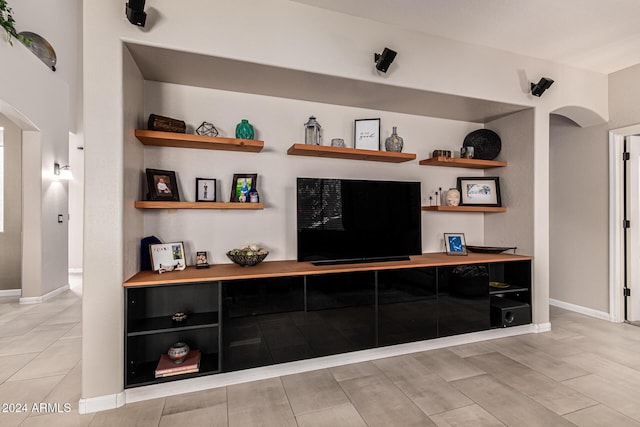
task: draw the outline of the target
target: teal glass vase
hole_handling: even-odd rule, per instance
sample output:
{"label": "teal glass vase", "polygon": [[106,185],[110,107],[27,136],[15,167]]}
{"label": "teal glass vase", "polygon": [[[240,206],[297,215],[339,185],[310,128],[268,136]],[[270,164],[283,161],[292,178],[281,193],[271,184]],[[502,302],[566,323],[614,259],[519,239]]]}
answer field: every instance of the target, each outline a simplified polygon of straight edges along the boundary
{"label": "teal glass vase", "polygon": [[240,123],[236,127],[236,138],[241,139],[254,139],[254,129],[252,125],[246,119],[242,119]]}

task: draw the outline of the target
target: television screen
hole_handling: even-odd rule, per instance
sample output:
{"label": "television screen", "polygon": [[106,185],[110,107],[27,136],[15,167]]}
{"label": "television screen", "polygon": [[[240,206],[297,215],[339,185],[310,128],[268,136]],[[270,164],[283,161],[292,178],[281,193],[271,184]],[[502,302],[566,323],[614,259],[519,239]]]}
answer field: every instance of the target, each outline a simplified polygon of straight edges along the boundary
{"label": "television screen", "polygon": [[317,264],[330,263],[368,262],[385,260],[408,259],[409,255],[422,254],[421,234],[420,182],[382,181],[314,178],[297,178],[297,245],[298,261],[310,261]]}

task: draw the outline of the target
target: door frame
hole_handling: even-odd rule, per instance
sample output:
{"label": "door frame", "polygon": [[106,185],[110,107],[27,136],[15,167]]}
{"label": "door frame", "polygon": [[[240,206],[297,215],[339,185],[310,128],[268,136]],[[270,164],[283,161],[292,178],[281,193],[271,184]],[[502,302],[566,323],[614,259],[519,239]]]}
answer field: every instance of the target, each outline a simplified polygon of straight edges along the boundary
{"label": "door frame", "polygon": [[623,207],[624,193],[623,153],[625,136],[640,134],[640,124],[609,130],[609,283],[609,290],[610,320],[614,322],[624,322],[624,298],[623,294],[624,284],[624,230],[622,226],[625,215]]}

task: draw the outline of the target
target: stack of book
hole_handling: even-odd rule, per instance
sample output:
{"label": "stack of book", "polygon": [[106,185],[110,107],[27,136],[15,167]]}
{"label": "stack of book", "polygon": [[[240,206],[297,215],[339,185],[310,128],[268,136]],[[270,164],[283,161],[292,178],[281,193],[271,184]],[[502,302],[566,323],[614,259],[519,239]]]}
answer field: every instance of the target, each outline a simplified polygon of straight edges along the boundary
{"label": "stack of book", "polygon": [[183,362],[179,364],[176,364],[169,358],[167,354],[162,354],[155,371],[155,378],[159,378],[190,373],[199,372],[200,359],[201,355],[199,350],[191,350],[187,355]]}

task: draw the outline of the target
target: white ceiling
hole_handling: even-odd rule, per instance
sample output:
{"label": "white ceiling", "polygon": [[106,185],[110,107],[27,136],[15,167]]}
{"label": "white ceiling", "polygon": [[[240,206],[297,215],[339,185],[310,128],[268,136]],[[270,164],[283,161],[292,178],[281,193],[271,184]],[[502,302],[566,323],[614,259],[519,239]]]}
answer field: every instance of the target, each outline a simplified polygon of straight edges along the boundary
{"label": "white ceiling", "polygon": [[640,63],[640,0],[348,0],[291,0],[297,2],[390,24],[454,40],[491,47],[511,52],[561,63],[607,74]]}

